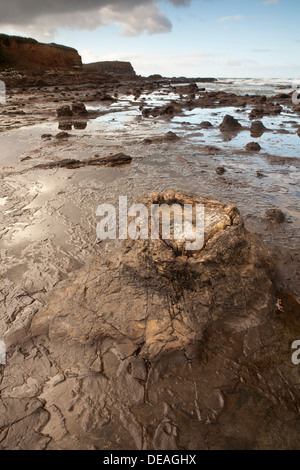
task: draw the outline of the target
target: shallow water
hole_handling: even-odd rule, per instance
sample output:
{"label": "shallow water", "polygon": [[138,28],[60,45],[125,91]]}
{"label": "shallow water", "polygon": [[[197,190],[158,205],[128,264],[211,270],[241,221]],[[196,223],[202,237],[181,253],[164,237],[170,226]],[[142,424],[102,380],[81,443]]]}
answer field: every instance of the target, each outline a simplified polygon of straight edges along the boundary
{"label": "shallow water", "polygon": [[231,79],[225,78],[218,78],[218,81],[214,83],[198,83],[198,87],[205,87],[207,91],[219,91],[232,92],[238,95],[242,95],[246,94],[253,95],[253,94],[271,96],[281,93],[289,93],[294,90],[300,90],[300,79],[271,79],[235,78]]}

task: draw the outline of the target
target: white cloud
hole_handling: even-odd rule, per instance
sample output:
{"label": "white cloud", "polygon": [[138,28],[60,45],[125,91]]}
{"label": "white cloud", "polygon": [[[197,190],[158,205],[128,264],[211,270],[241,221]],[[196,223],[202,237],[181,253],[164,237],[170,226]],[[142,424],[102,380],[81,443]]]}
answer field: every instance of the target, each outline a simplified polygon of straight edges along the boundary
{"label": "white cloud", "polygon": [[146,32],[151,35],[159,33],[164,33],[169,31],[172,29],[172,25],[168,18],[163,14],[156,3],[152,3],[148,4],[135,6],[131,13],[119,11],[110,7],[103,8],[100,13],[102,22],[106,24],[112,24],[110,23],[118,24],[123,26],[122,34],[125,36],[132,37],[137,36],[144,32]]}
{"label": "white cloud", "polygon": [[241,21],[244,17],[244,15],[235,15],[233,16],[229,16],[223,17],[218,20],[219,22],[236,21]]}

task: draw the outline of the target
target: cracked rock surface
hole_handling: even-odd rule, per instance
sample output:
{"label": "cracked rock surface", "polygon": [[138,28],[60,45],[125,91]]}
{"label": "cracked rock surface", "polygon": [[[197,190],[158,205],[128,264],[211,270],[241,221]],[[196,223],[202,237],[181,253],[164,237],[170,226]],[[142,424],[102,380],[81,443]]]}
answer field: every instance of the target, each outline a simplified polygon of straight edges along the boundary
{"label": "cracked rock surface", "polygon": [[203,204],[209,228],[205,234],[204,246],[197,251],[187,252],[182,244],[173,239],[125,241],[119,251],[103,254],[57,285],[43,302],[46,306],[13,325],[5,335],[8,352],[7,366],[0,366],[0,449],[229,449],[297,448],[299,441],[299,376],[288,355],[287,346],[299,328],[298,317],[289,318],[277,307],[273,282],[275,267],[271,254],[259,238],[245,229],[243,220],[235,206],[180,191],[170,190],[143,196],[139,201],[147,206],[152,203]]}

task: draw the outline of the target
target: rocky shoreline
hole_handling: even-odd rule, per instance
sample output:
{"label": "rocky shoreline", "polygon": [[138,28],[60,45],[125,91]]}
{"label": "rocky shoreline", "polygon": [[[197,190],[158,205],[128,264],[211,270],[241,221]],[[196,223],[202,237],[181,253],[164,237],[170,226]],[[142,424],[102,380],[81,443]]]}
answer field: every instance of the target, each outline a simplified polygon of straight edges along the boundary
{"label": "rocky shoreline", "polygon": [[[292,104],[291,93],[271,97],[206,91],[199,80],[151,78],[114,76],[96,71],[76,71],[65,73],[34,74],[10,72],[2,75],[8,90],[6,106],[0,107],[1,170],[0,201],[1,302],[0,335],[7,347],[7,364],[0,366],[0,449],[297,449],[299,438],[299,368],[291,362],[291,344],[299,335],[299,210],[294,193],[299,176],[299,158],[265,151],[263,138],[267,135],[296,135],[300,128],[299,109]],[[203,249],[189,257],[171,242],[100,242],[96,236],[96,207],[105,201],[114,204],[121,193],[134,202],[203,202],[215,223]],[[215,119],[191,121],[192,113],[198,110],[216,112]],[[270,128],[263,121],[283,115],[292,122]],[[250,145],[228,146],[244,133]],[[221,139],[216,145],[211,136]]]}

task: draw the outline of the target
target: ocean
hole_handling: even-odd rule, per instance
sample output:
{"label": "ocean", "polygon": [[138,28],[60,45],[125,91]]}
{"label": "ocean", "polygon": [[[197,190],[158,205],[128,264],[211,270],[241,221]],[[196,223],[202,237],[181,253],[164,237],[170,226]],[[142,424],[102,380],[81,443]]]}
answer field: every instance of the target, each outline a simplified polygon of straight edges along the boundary
{"label": "ocean", "polygon": [[199,87],[205,87],[207,91],[219,91],[232,92],[238,95],[242,95],[246,94],[253,95],[263,95],[270,96],[282,93],[288,93],[298,89],[300,93],[300,79],[284,79],[270,78],[266,79],[242,78],[217,78],[218,82],[205,84],[199,83]]}

